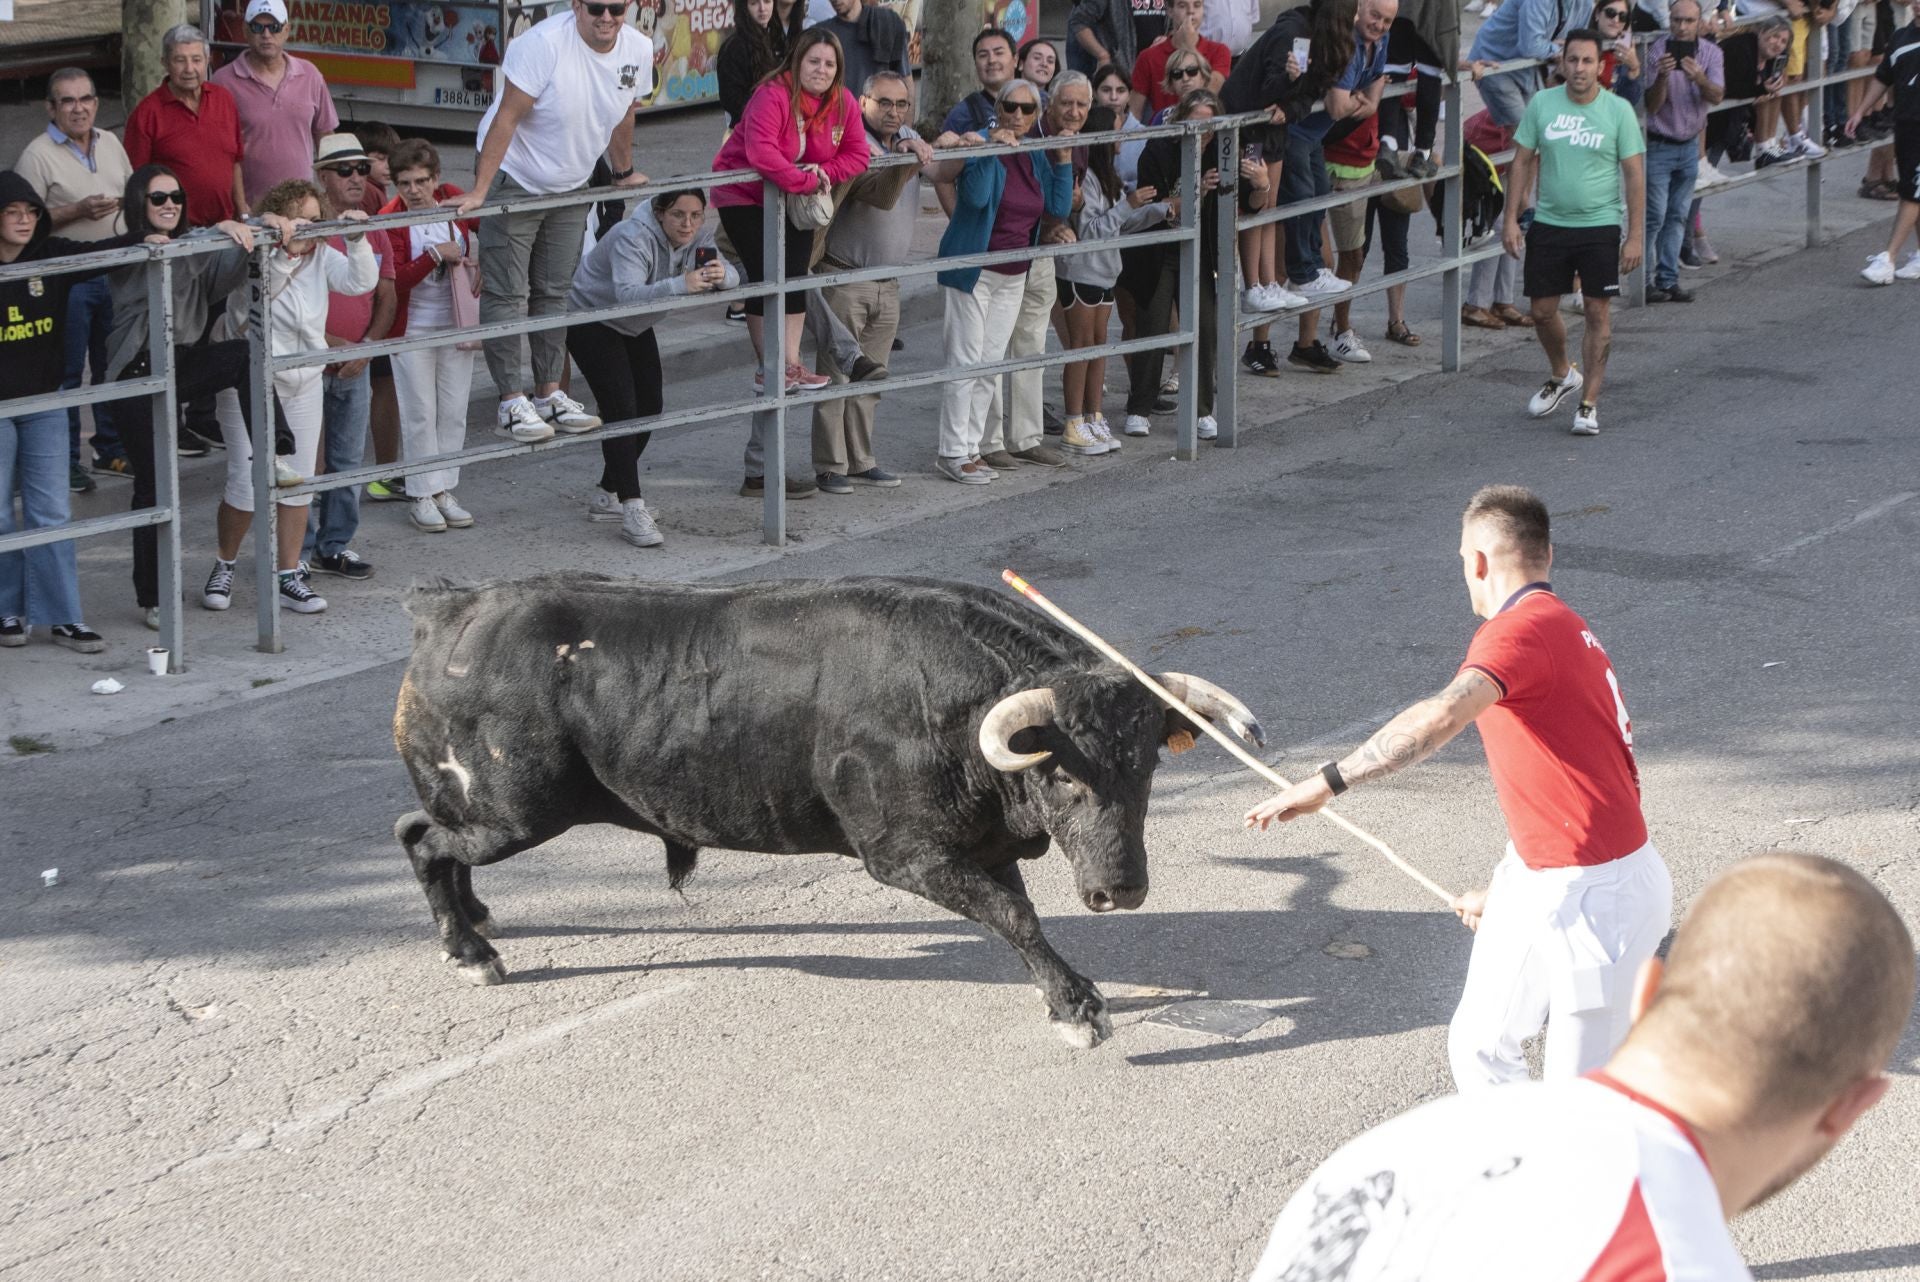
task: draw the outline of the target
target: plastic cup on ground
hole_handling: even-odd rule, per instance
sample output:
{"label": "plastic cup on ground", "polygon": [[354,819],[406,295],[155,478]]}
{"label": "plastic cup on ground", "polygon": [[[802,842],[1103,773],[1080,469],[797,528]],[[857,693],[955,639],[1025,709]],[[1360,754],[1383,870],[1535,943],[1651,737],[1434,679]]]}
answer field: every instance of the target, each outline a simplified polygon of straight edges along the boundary
{"label": "plastic cup on ground", "polygon": [[147,665],[151,674],[157,676],[167,675],[170,656],[170,649],[163,647],[151,647],[146,650]]}

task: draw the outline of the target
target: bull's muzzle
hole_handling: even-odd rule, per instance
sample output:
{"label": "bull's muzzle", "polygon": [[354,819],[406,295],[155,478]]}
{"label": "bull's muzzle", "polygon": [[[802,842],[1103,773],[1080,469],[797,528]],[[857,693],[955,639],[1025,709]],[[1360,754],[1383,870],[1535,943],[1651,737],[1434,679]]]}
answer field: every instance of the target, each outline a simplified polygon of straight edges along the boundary
{"label": "bull's muzzle", "polygon": [[1083,899],[1089,909],[1097,913],[1109,912],[1118,909],[1134,910],[1140,907],[1147,898],[1148,890],[1147,886],[1116,886],[1083,891]]}

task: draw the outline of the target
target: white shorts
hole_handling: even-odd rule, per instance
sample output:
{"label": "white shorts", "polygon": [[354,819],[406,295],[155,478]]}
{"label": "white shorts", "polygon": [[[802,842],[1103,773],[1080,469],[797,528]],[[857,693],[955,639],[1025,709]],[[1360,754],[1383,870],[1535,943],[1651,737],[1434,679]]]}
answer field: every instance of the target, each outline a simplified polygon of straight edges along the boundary
{"label": "white shorts", "polygon": [[1527,868],[1510,845],[1494,874],[1483,917],[1473,943],[1465,988],[1449,1029],[1449,1056],[1458,1089],[1463,1091],[1529,1077],[1522,1044],[1547,1025],[1544,1076],[1549,1079],[1577,1076],[1603,1065],[1624,1038],[1630,1024],[1631,997],[1639,967],[1656,952],[1672,921],[1672,882],[1664,863],[1651,842],[1628,855],[1604,865],[1538,870]]}
{"label": "white shorts", "polygon": [[[316,463],[324,416],[323,373],[321,367],[307,367],[274,374],[274,389],[294,438],[295,452],[288,461],[302,478],[312,477]],[[226,482],[223,498],[230,508],[247,512],[254,511],[251,443],[241,411],[238,391],[229,388],[216,394],[216,414],[226,445]],[[280,501],[282,507],[305,507],[311,505],[312,495],[304,495]]]}

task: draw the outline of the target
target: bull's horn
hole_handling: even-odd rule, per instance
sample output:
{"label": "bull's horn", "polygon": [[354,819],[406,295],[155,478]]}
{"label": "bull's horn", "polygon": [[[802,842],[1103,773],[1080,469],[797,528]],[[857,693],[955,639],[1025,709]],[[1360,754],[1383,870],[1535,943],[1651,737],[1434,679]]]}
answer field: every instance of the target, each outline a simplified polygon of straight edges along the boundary
{"label": "bull's horn", "polygon": [[1054,697],[1051,688],[1043,687],[1016,692],[1004,698],[994,705],[983,720],[979,733],[979,748],[990,765],[1003,772],[1013,773],[1042,763],[1051,757],[1051,752],[1017,753],[1011,747],[1011,738],[1021,730],[1049,725],[1054,721]]}
{"label": "bull's horn", "polygon": [[1256,746],[1265,747],[1263,730],[1254,714],[1236,698],[1216,685],[1203,679],[1178,672],[1158,674],[1159,683],[1197,713],[1216,724],[1223,720],[1232,732]]}

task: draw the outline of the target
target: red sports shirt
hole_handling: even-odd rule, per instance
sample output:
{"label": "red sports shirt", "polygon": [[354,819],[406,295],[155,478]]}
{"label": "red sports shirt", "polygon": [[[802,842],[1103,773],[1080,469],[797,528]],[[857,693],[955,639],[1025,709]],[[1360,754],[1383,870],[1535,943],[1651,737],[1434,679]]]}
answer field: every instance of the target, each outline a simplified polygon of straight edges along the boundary
{"label": "red sports shirt", "polygon": [[1501,690],[1501,699],[1477,719],[1498,796],[1516,852],[1526,865],[1535,869],[1606,863],[1634,852],[1647,842],[1629,715],[1606,653],[1581,617],[1542,584],[1525,589],[1477,630],[1460,670],[1479,670]]}

